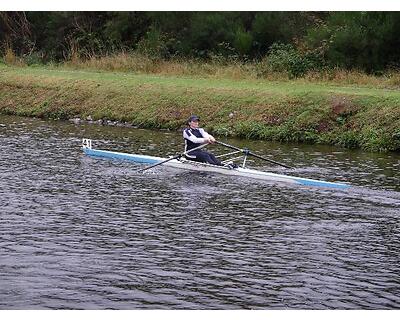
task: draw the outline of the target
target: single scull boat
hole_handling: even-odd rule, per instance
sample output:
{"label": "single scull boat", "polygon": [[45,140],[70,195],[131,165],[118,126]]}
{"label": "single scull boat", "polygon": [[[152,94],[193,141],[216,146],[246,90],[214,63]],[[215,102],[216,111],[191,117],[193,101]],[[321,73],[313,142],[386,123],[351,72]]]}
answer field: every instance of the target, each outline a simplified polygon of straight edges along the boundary
{"label": "single scull boat", "polygon": [[83,144],[82,148],[85,154],[90,156],[124,160],[153,165],[164,161],[163,165],[180,169],[208,172],[212,172],[229,175],[238,176],[263,180],[275,181],[293,183],[309,186],[345,189],[350,187],[350,185],[342,183],[330,182],[286,175],[260,171],[243,167],[239,167],[219,166],[203,163],[188,160],[183,157],[171,159],[170,161],[166,158],[145,155],[133,154],[111,151],[95,149],[92,148],[92,141],[89,139],[83,139]]}

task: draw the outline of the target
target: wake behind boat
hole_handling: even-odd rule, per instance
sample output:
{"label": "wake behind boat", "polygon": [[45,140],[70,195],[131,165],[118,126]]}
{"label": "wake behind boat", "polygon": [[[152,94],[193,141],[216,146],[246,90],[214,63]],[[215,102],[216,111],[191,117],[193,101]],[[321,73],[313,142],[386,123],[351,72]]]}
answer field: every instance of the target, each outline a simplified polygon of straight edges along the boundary
{"label": "wake behind boat", "polygon": [[[182,154],[172,158],[165,158],[145,155],[133,154],[96,149],[92,149],[92,141],[89,139],[83,139],[83,143],[82,148],[85,154],[90,156],[107,158],[125,160],[137,163],[150,164],[149,168],[159,164],[170,167],[186,170],[217,173],[221,174],[244,177],[262,180],[274,181],[292,183],[309,186],[344,189],[350,187],[350,185],[340,183],[317,180],[267,172],[251,169],[245,167],[246,160],[249,152],[245,153],[242,167],[233,167],[228,165],[224,166],[220,166],[197,162],[185,159]],[[224,156],[235,154],[244,150],[232,146],[231,147],[238,150],[235,152],[227,154]],[[224,163],[229,164],[232,159],[224,160]],[[229,145],[221,143],[222,145],[229,146]]]}

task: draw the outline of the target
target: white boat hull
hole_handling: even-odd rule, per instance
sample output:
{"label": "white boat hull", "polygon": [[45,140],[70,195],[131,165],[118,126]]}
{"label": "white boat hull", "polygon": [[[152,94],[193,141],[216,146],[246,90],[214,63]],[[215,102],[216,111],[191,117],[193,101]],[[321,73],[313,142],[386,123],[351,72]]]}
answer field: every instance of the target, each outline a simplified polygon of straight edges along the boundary
{"label": "white boat hull", "polygon": [[[161,165],[180,169],[207,172],[213,172],[227,175],[238,176],[262,180],[286,182],[287,183],[293,183],[310,186],[344,189],[350,187],[349,185],[342,183],[330,182],[292,176],[260,171],[246,168],[231,168],[190,161],[185,159],[177,160],[175,159]],[[87,155],[91,156],[108,158],[125,160],[139,163],[154,164],[166,160],[165,158],[143,155],[132,154],[110,151],[94,149],[84,146],[83,150]]]}

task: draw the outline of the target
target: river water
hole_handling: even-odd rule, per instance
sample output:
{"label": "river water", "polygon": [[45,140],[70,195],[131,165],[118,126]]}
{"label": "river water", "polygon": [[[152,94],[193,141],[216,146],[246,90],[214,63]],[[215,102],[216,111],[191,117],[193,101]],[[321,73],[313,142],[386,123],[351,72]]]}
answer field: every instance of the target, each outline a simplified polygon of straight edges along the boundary
{"label": "river water", "polygon": [[91,138],[95,148],[164,156],[169,156],[181,151],[182,139],[180,133],[51,121],[5,116],[0,117],[0,309],[289,309],[399,309],[400,302],[400,154],[377,154],[345,150],[332,147],[289,145],[229,139],[222,141],[242,147],[247,146],[254,152],[270,156],[276,161],[295,166],[294,170],[282,169],[258,162],[251,163],[252,167],[305,177],[350,183],[355,187],[345,190],[327,189],[261,181],[204,173],[193,173],[158,167],[146,173],[135,173],[142,165],[120,161],[86,157],[80,149],[82,137]]}

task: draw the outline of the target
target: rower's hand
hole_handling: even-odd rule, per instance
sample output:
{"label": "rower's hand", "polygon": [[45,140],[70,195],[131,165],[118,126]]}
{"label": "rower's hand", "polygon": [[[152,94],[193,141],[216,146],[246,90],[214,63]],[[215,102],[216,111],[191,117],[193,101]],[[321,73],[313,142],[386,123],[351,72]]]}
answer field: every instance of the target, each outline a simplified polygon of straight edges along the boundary
{"label": "rower's hand", "polygon": [[212,144],[215,143],[216,139],[214,137],[210,136],[208,139],[208,142]]}

